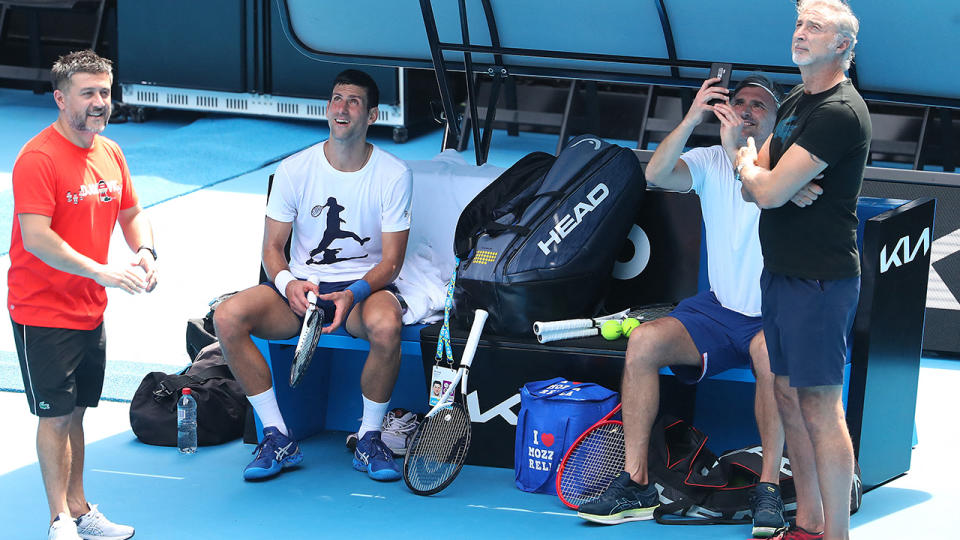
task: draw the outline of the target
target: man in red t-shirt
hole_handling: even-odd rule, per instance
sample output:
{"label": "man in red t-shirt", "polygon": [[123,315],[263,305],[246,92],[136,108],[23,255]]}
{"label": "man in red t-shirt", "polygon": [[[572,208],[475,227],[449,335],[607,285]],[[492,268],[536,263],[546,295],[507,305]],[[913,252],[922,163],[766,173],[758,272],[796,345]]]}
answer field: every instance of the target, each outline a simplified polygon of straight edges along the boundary
{"label": "man in red t-shirt", "polygon": [[[103,385],[105,358],[105,338],[102,321],[107,302],[105,287],[116,287],[133,294],[152,291],[157,283],[156,255],[150,222],[140,207],[123,154],[116,143],[99,135],[107,124],[111,110],[112,63],[90,51],[79,51],[59,58],[52,68],[54,98],[60,112],[56,121],[28,142],[20,151],[13,170],[14,215],[8,277],[8,305],[30,411],[38,416],[37,452],[51,515],[49,539],[129,538],[135,533],[132,527],[112,523],[86,501],[82,481],[84,454],[83,416],[87,407],[97,406]],[[136,254],[136,261],[128,265],[107,265],[110,234],[118,222],[130,247]]]}

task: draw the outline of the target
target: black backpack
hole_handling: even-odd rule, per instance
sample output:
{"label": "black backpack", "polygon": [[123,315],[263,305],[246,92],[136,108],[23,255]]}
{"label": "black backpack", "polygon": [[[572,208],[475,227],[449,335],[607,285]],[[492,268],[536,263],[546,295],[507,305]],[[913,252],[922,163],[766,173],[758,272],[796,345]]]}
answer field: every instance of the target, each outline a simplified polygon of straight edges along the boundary
{"label": "black backpack", "polygon": [[239,438],[243,433],[249,404],[240,385],[234,378],[223,357],[219,342],[214,342],[201,350],[198,356],[190,366],[178,374],[167,374],[160,372],[152,372],[146,375],[135,393],[130,406],[130,421],[133,432],[144,443],[162,446],[177,446],[177,402],[183,388],[189,387],[197,403],[197,422],[198,446],[216,445]]}
{"label": "black backpack", "polygon": [[534,321],[594,316],[600,310],[609,285],[614,264],[632,226],[646,183],[638,160],[630,149],[607,143],[595,136],[583,135],[572,140],[557,157],[539,151],[525,156],[477,195],[463,210],[456,226],[454,251],[459,261],[454,294],[455,318],[459,326],[466,326],[473,311],[479,307],[489,312],[488,329],[493,334],[508,336],[529,336]]}
{"label": "black backpack", "polygon": [[[760,445],[727,452],[718,457],[706,447],[707,435],[685,421],[663,415],[655,425],[651,436],[649,466],[650,481],[655,483],[660,493],[660,505],[654,512],[655,519],[663,524],[698,525],[725,524],[745,524],[752,522],[751,499],[755,487],[760,479],[762,467],[762,451]],[[796,493],[788,458],[782,458],[779,481],[786,517],[792,517],[796,511]],[[851,515],[858,510],[862,499],[862,486],[859,467],[857,464],[851,494]]]}

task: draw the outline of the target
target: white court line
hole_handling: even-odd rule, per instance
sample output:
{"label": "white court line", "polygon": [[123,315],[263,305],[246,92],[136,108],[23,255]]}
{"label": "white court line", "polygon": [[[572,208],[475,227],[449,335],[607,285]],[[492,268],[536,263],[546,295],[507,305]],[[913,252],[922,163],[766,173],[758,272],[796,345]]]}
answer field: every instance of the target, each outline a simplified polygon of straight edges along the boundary
{"label": "white court line", "polygon": [[492,509],[496,510],[500,510],[517,512],[532,513],[538,513],[532,510],[519,508],[503,507],[495,507]]}
{"label": "white court line", "polygon": [[96,472],[131,476],[144,477],[163,479],[176,480],[184,480],[184,477],[179,477],[159,475],[146,474],[129,472],[98,469],[91,469],[91,471]]}
{"label": "white court line", "polygon": [[366,494],[358,493],[351,493],[350,496],[381,499],[386,499],[386,497],[381,495]]}
{"label": "white court line", "polygon": [[472,504],[468,504],[467,508],[474,508],[509,511],[518,512],[533,513],[566,517],[578,517],[577,513],[567,512],[537,511],[527,509],[507,507],[491,507],[484,505]]}

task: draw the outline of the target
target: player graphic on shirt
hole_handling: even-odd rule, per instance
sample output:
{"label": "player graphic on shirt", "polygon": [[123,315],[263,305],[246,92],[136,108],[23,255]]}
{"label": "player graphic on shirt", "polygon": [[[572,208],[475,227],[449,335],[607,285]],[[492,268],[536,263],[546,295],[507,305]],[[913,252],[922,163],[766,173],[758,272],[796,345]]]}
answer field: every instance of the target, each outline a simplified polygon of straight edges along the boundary
{"label": "player graphic on shirt", "polygon": [[[310,251],[310,259],[306,260],[306,264],[332,264],[341,261],[368,257],[368,255],[340,258],[336,256],[343,248],[328,249],[333,240],[351,238],[358,242],[361,246],[368,241],[370,237],[361,238],[353,232],[341,229],[341,224],[347,222],[339,216],[345,208],[333,197],[329,197],[326,204],[314,206],[310,213],[314,217],[319,217],[325,207],[327,210],[326,227],[322,238],[317,247]],[[318,253],[322,253],[320,260],[314,259]]]}

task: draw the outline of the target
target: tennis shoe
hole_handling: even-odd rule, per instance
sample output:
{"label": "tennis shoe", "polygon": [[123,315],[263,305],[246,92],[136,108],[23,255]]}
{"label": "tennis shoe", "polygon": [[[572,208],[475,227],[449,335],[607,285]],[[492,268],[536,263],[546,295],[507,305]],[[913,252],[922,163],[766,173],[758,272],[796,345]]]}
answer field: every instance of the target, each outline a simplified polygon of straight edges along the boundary
{"label": "tennis shoe", "polygon": [[69,515],[65,513],[60,513],[51,524],[48,530],[48,540],[80,540],[81,537],[78,534],[76,521]]}
{"label": "tennis shoe", "polygon": [[400,469],[394,460],[391,450],[382,442],[380,431],[370,431],[358,440],[354,453],[353,462],[354,469],[368,473],[371,478],[380,481],[397,481],[401,476]]}
{"label": "tennis shoe", "polygon": [[754,538],[769,538],[786,530],[786,523],[783,515],[784,507],[779,487],[775,483],[761,482],[756,486],[751,498],[751,507],[753,519],[753,526],[752,533]]}
{"label": "tennis shoe", "polygon": [[653,518],[654,511],[659,505],[659,492],[653,484],[648,484],[645,488],[632,481],[628,472],[623,471],[598,498],[580,505],[578,509],[578,516],[589,521],[604,524],[617,524],[630,521],[647,520]]}
{"label": "tennis shoe", "polygon": [[135,530],[130,526],[113,523],[103,515],[95,504],[89,504],[90,511],[76,519],[78,533],[81,538],[85,540],[126,540],[134,536]]}
{"label": "tennis shoe", "polygon": [[823,532],[816,533],[812,533],[798,526],[794,525],[785,531],[773,537],[774,540],[823,540]]}
{"label": "tennis shoe", "polygon": [[268,427],[263,430],[263,439],[253,452],[257,456],[246,467],[243,473],[244,480],[260,480],[270,478],[280,473],[283,469],[295,466],[301,463],[304,457],[297,442],[284,435],[275,427]]}
{"label": "tennis shoe", "polygon": [[384,443],[392,452],[394,456],[405,456],[409,441],[417,429],[419,424],[419,420],[417,414],[401,408],[397,408],[388,412],[383,421],[381,439]]}

